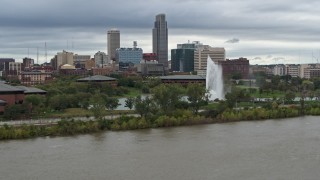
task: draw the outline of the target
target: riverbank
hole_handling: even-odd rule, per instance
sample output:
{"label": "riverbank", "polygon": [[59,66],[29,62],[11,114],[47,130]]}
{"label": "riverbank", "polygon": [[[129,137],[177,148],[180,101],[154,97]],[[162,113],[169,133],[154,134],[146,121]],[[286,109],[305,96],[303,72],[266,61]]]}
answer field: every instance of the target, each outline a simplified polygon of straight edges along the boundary
{"label": "riverbank", "polygon": [[[92,119],[80,120],[76,120],[71,118],[58,121],[54,123],[44,124],[27,125],[15,126],[6,124],[0,127],[0,140],[11,139],[18,139],[39,137],[48,136],[66,136],[70,135],[91,133],[109,130],[115,131],[124,130],[144,129],[149,128],[171,127],[174,126],[187,126],[201,124],[224,123],[242,121],[254,121],[268,119],[275,119],[295,117],[302,116],[301,112],[298,108],[292,107],[284,108],[283,108],[271,109],[272,110],[260,108],[244,110],[227,110],[215,117],[210,117],[215,113],[208,111],[205,112],[200,115],[193,115],[191,111],[183,110],[176,111],[173,116],[168,116],[164,115],[155,117],[138,117],[121,115],[117,117],[113,117],[113,119],[105,118],[97,120]],[[320,115],[320,108],[315,108],[307,111],[303,115]]]}

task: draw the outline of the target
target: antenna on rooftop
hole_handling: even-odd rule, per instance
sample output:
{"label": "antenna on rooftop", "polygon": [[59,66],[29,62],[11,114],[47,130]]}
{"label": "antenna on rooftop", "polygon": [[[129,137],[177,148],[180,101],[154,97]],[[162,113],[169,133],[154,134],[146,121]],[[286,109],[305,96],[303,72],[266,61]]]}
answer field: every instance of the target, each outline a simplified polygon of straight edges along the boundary
{"label": "antenna on rooftop", "polygon": [[39,53],[38,48],[37,46],[37,64],[39,64],[38,61],[39,57]]}
{"label": "antenna on rooftop", "polygon": [[47,64],[47,46],[45,41],[45,61]]}
{"label": "antenna on rooftop", "polygon": [[137,41],[133,41],[133,48],[136,49],[137,45]]}
{"label": "antenna on rooftop", "polygon": [[73,36],[72,39],[72,43],[71,47],[72,45],[71,49],[72,53],[74,51],[74,47]]}
{"label": "antenna on rooftop", "polygon": [[319,56],[317,59],[314,55],[312,50],[312,61],[314,58],[317,62],[315,63],[319,64]]}

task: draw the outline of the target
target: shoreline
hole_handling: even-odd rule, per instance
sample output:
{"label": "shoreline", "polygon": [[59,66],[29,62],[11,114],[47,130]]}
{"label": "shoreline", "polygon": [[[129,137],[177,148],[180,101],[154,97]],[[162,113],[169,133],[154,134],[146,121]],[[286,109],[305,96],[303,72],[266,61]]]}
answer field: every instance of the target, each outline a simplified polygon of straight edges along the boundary
{"label": "shoreline", "polygon": [[[257,121],[270,120],[285,119],[297,117],[312,116],[318,116],[307,112],[305,115],[298,114],[298,110],[286,108],[277,111],[261,109],[246,110],[238,111],[225,111],[214,118],[189,114],[185,114],[174,116],[160,116],[155,119],[148,119],[144,118],[118,114],[116,118],[112,119],[94,119],[78,120],[73,118],[61,119],[49,124],[30,124],[32,125],[23,124],[18,126],[3,124],[0,128],[0,140],[24,139],[50,136],[48,137],[69,136],[81,134],[87,134],[106,131],[121,131],[141,129],[170,127],[187,126],[206,124],[217,124],[237,122],[248,121]],[[278,112],[277,116],[272,116],[274,112]]]}

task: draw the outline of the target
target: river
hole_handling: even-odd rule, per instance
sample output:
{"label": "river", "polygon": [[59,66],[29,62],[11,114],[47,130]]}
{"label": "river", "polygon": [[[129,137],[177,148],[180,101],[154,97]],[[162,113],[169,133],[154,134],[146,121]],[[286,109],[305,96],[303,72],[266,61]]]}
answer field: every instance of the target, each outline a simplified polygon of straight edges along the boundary
{"label": "river", "polygon": [[128,180],[147,180],[151,179],[160,180],[166,179],[175,180],[210,180],[214,179],[221,180],[279,180],[317,180],[320,176],[320,117],[307,116],[280,120],[271,120],[251,122],[242,122],[181,127],[115,132],[108,131],[103,133],[68,137],[48,137],[23,140],[0,141],[0,179],[11,180],[28,179],[33,180],[52,179],[85,180],[89,179]]}

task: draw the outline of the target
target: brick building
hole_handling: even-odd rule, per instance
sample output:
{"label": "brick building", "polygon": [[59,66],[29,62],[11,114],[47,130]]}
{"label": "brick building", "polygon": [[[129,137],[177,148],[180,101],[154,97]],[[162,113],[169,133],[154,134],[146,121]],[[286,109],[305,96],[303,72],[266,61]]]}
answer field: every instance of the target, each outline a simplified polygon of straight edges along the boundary
{"label": "brick building", "polygon": [[232,60],[227,59],[226,61],[221,61],[217,62],[221,65],[222,65],[223,73],[223,77],[229,77],[235,74],[236,73],[240,73],[241,75],[241,79],[247,79],[249,76],[249,60],[245,58],[240,58],[238,59],[230,59]]}
{"label": "brick building", "polygon": [[54,73],[50,72],[32,71],[30,72],[21,72],[19,76],[19,81],[20,79],[21,84],[29,86],[32,85],[40,84],[44,84],[50,82],[53,78],[53,74]]}
{"label": "brick building", "polygon": [[23,90],[19,88],[2,83],[0,83],[0,113],[4,112],[5,106],[9,106],[15,104],[22,104],[24,100],[25,97],[24,90]]}

